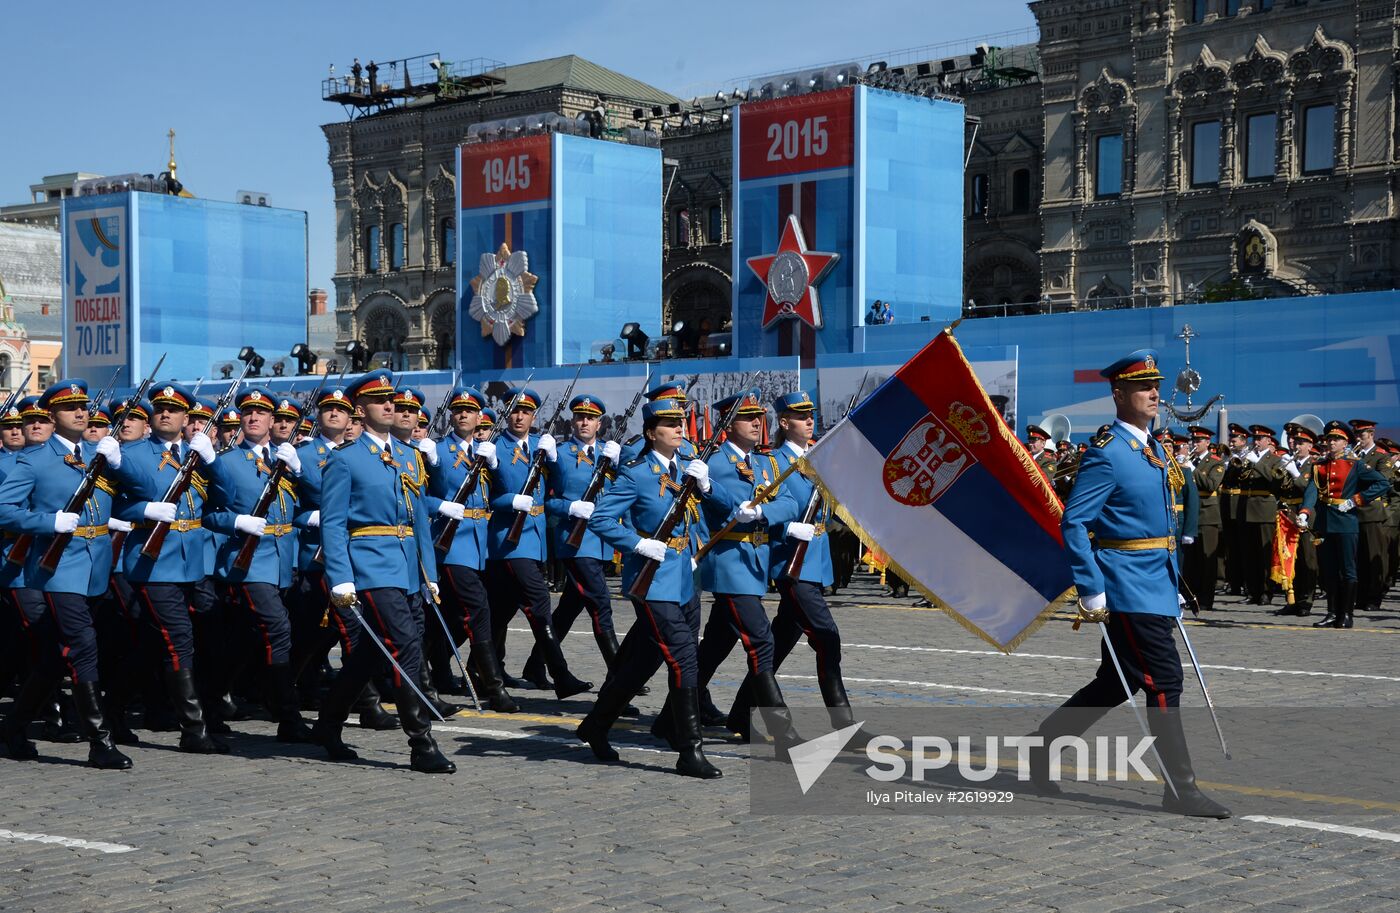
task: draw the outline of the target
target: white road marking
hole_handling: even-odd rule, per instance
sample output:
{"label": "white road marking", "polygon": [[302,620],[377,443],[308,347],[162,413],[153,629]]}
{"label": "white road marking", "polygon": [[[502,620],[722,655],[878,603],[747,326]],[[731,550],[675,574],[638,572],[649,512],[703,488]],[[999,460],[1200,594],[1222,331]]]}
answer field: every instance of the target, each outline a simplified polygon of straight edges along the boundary
{"label": "white road marking", "polygon": [[117,854],[135,851],[137,847],[121,844],[59,836],[15,831],[0,829],[0,840],[52,844],[77,849],[88,849],[110,854]]}
{"label": "white road marking", "polygon": [[[967,685],[920,681],[877,678],[863,678],[843,675],[843,680],[847,682],[871,684],[897,685],[982,693],[1057,698],[1066,698],[1070,695],[1042,692],[983,687]],[[805,680],[817,681],[818,677],[814,675],[780,674],[776,677],[782,679]]]}
{"label": "white road marking", "polygon": [[[491,738],[498,738],[511,740],[524,739],[541,741],[583,749],[588,749],[587,744],[577,739],[500,729],[437,724],[433,726],[433,732],[452,732]],[[655,754],[675,754],[668,748],[657,748],[613,741],[611,746],[620,751],[634,751]],[[748,760],[748,756],[730,752],[714,750],[712,744],[707,743],[705,754],[709,757],[718,757],[739,760]],[[562,722],[572,721],[561,717]]]}
{"label": "white road marking", "polygon": [[1400,843],[1400,833],[1382,831],[1369,828],[1348,826],[1330,823],[1279,817],[1250,815],[1244,816],[1241,820],[1287,827],[1295,827],[1347,835],[1396,843]]}

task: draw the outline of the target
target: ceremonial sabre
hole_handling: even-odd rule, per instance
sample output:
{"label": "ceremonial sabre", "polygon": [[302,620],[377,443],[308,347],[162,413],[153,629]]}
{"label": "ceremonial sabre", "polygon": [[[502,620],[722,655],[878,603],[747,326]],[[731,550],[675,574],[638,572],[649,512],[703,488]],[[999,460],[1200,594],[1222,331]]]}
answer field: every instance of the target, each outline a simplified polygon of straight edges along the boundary
{"label": "ceremonial sabre", "polygon": [[1098,622],[1103,637],[1103,641],[1124,689],[1127,701],[1132,708],[1145,737],[1150,739],[1150,747],[1162,773],[1163,778],[1175,797],[1179,799],[1179,794],[1169,775],[1156,745],[1156,740],[1152,736],[1142,709],[1137,705],[1110,639],[1106,622]]}
{"label": "ceremonial sabre", "polygon": [[[479,713],[482,709],[477,693],[465,666],[454,638],[440,610],[440,598],[431,587],[425,585],[423,589],[427,591],[429,602],[437,618],[458,665],[470,694],[475,711]],[[419,562],[424,581],[427,581],[426,569],[420,556]]]}
{"label": "ceremonial sabre", "polygon": [[1203,692],[1204,699],[1217,732],[1223,754],[1228,759],[1232,759],[1206,683],[1194,649],[1188,637],[1181,617],[1179,616],[1175,619]]}
{"label": "ceremonial sabre", "polygon": [[352,612],[364,631],[388,660],[398,675],[403,679],[439,722],[445,722],[445,718],[441,715],[433,704],[429,702],[410,676],[405,671],[370,626],[366,622],[358,606],[358,599],[346,605]]}

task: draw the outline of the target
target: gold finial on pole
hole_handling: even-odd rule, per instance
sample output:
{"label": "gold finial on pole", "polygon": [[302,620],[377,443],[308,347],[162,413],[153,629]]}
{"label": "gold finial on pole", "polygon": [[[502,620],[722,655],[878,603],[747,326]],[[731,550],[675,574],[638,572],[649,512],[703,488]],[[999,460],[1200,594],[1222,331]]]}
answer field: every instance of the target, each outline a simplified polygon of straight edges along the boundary
{"label": "gold finial on pole", "polygon": [[167,169],[172,179],[176,176],[177,165],[176,163],[174,147],[175,132],[173,128],[168,130],[169,150],[169,160],[167,164]]}

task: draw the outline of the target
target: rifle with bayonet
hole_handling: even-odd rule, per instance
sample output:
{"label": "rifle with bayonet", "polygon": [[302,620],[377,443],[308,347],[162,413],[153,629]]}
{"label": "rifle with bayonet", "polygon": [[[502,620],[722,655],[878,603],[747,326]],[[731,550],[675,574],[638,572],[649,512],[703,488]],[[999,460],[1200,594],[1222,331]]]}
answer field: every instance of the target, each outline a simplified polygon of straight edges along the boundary
{"label": "rifle with bayonet", "polygon": [[433,413],[429,430],[429,436],[438,437],[446,433],[450,425],[450,419],[448,409],[452,399],[453,393],[460,381],[460,367],[454,370],[452,379],[437,410]]}
{"label": "rifle with bayonet", "polygon": [[[192,451],[186,456],[161,501],[175,504],[189,487],[200,461],[198,454]],[[232,403],[238,389],[252,367],[249,361],[239,376],[225,392],[201,432],[208,436],[214,427],[218,416]],[[141,555],[152,560],[159,558],[165,539],[171,526],[170,522],[160,521],[152,528],[141,550]]]}
{"label": "rifle with bayonet", "polygon": [[[89,415],[95,414],[101,406],[101,405],[110,395],[117,378],[120,374],[122,367],[118,366],[114,371],[106,386],[97,392],[89,401],[88,407]],[[113,427],[113,433],[119,432],[119,427]]]}
{"label": "rifle with bayonet", "polygon": [[[107,459],[101,454],[95,454],[87,467],[81,482],[63,510],[68,513],[81,513],[85,504],[92,495],[100,475],[107,468]],[[119,430],[130,412],[146,395],[166,357],[164,353],[152,370],[114,418],[114,428]],[[40,567],[47,572],[54,573],[63,554],[74,533],[55,533],[40,560]],[[12,549],[10,556],[13,561],[14,552],[22,548],[26,555],[30,544],[22,536]]]}
{"label": "rifle with bayonet", "polygon": [[[607,472],[613,468],[611,459],[599,453],[593,474],[580,500],[595,504],[605,484]],[[635,412],[647,389],[650,375],[650,364],[647,375],[641,388],[636,394],[615,429],[613,440],[620,445]],[[569,546],[577,548],[581,545],[587,528],[587,521],[582,518],[573,518],[573,525],[566,540]]]}
{"label": "rifle with bayonet", "polygon": [[[648,537],[665,543],[669,541],[676,526],[685,515],[688,502],[695,494],[697,483],[695,477],[687,475],[669,508],[655,531]],[[695,459],[706,462],[718,446],[722,434],[736,416],[740,406],[744,401],[750,375],[746,375],[740,388],[741,393],[724,413],[718,425],[714,427]],[[645,600],[660,562],[647,557],[641,567],[632,585],[628,590],[628,595],[638,600]]]}
{"label": "rifle with bayonet", "polygon": [[[783,569],[783,575],[792,580],[798,580],[811,541],[796,540],[788,560]],[[798,521],[811,526],[822,508],[822,498],[821,489],[814,483],[812,491],[801,515]],[[859,400],[861,392],[869,376],[867,371],[860,384],[849,401],[842,418],[849,416]]]}
{"label": "rifle with bayonet", "polygon": [[[464,505],[478,485],[482,474],[486,469],[486,458],[478,455],[474,459],[462,483],[458,488],[451,500],[455,503]],[[492,429],[488,441],[494,443],[500,436],[506,424],[509,415],[515,410],[523,395],[523,391],[533,376],[533,371],[520,386],[508,404],[506,410]],[[435,541],[435,548],[439,554],[445,554],[450,548],[461,521],[449,517]]]}
{"label": "rifle with bayonet", "polygon": [[[541,481],[544,471],[545,456],[538,446],[532,454],[526,481],[518,494],[531,496],[535,488]],[[560,417],[571,396],[582,369],[580,365],[572,381],[561,395],[551,419],[542,429],[541,434],[550,433]],[[527,511],[516,510],[512,523],[505,537],[507,542],[514,544],[519,541],[525,522],[529,515]],[[509,416],[502,416],[503,420],[507,420]]]}
{"label": "rifle with bayonet", "polygon": [[30,370],[19,384],[14,388],[0,408],[0,416],[8,414],[10,410],[21,397],[33,375],[33,370]]}
{"label": "rifle with bayonet", "polygon": [[[275,459],[268,480],[250,513],[253,517],[264,519],[269,511],[287,471],[287,463]],[[250,566],[262,537],[245,534],[242,542],[232,565],[238,570],[246,572]],[[323,374],[320,382],[313,392],[310,401],[315,403],[326,383],[329,375]]]}

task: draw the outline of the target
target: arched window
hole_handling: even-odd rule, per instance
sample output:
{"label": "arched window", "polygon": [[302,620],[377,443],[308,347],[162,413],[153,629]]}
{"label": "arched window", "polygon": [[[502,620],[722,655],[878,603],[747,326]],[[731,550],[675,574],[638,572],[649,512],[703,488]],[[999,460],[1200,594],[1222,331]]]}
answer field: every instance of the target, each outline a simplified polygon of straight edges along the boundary
{"label": "arched window", "polygon": [[7,390],[10,389],[11,379],[11,357],[7,354],[0,353],[0,387]]}
{"label": "arched window", "polygon": [[394,271],[401,270],[404,265],[404,223],[395,223],[391,226],[390,249],[390,270]]}
{"label": "arched window", "polygon": [[445,266],[453,264],[455,260],[457,238],[456,240],[455,218],[447,217],[441,220],[439,228],[439,258],[440,264]]}
{"label": "arched window", "polygon": [[975,216],[986,216],[987,206],[988,182],[987,174],[973,174],[970,181],[970,213]]}
{"label": "arched window", "polygon": [[707,242],[714,244],[722,243],[723,238],[722,214],[720,205],[713,205],[708,208],[707,221]]}
{"label": "arched window", "polygon": [[1031,195],[1030,169],[1017,169],[1012,176],[1012,212],[1017,213],[1024,213],[1030,211]]}
{"label": "arched window", "polygon": [[381,233],[378,225],[370,225],[366,231],[365,246],[365,267],[367,272],[378,272],[380,268],[380,245]]}
{"label": "arched window", "polygon": [[690,217],[687,209],[682,208],[677,211],[675,217],[675,244],[678,246],[689,246],[690,242]]}

